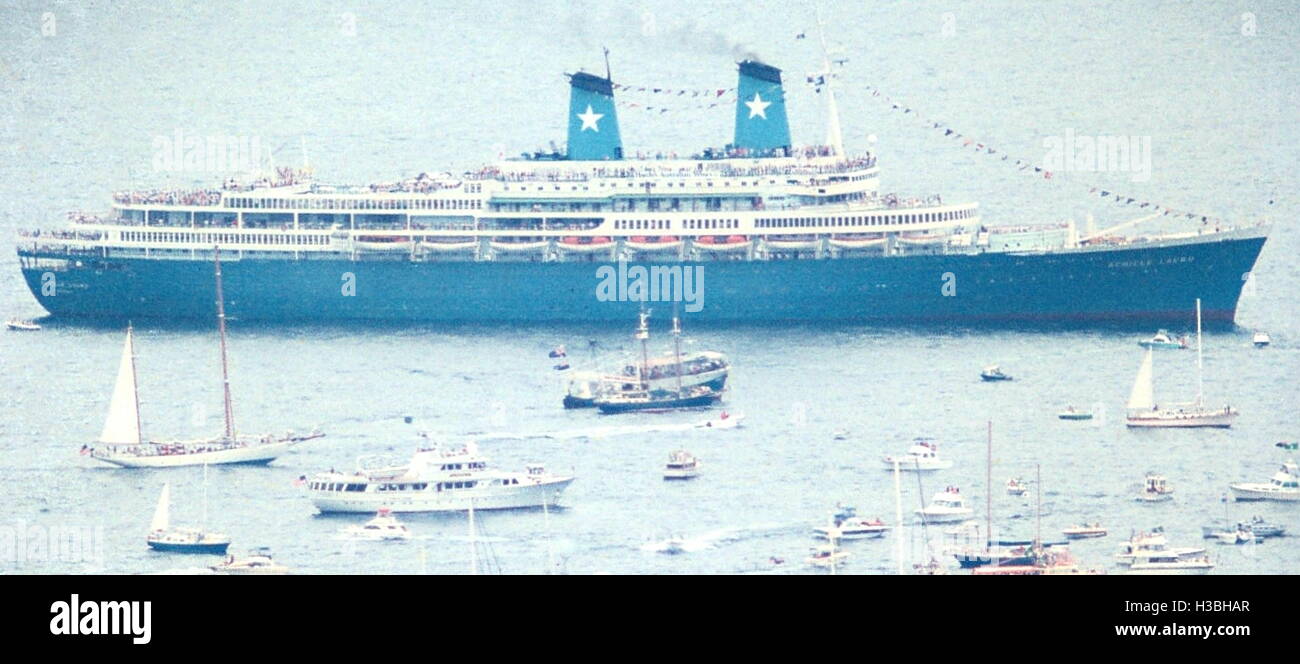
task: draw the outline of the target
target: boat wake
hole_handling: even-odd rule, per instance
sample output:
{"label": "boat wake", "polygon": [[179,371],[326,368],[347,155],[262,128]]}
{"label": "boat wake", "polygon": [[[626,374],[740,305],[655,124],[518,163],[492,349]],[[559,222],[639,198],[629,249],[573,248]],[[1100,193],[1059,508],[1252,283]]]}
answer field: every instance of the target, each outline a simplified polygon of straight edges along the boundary
{"label": "boat wake", "polygon": [[648,541],[639,547],[641,551],[670,554],[692,553],[714,548],[720,545],[766,535],[769,531],[780,530],[783,526],[773,523],[766,523],[750,526],[721,528],[690,536],[679,535],[657,540]]}
{"label": "boat wake", "polygon": [[714,418],[692,422],[678,423],[589,427],[580,429],[539,433],[513,432],[485,433],[478,436],[479,440],[517,440],[540,439],[568,440],[579,439],[601,439],[645,433],[724,430],[739,428],[743,415],[730,415],[725,418]]}

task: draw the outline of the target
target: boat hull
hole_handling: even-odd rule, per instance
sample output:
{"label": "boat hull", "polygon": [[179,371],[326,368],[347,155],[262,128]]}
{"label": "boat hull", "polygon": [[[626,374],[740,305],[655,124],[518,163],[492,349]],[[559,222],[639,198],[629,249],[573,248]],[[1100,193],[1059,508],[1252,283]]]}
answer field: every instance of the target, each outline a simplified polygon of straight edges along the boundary
{"label": "boat hull", "polygon": [[561,493],[575,478],[567,477],[528,485],[523,484],[506,487],[490,487],[449,491],[428,490],[404,492],[345,492],[311,491],[311,502],[322,513],[374,513],[384,507],[395,513],[467,511],[472,507],[477,510],[523,509],[557,505]]}
{"label": "boat hull", "polygon": [[1126,423],[1129,428],[1230,428],[1236,416],[1235,413],[1179,414],[1153,414],[1133,415],[1127,416]]}
{"label": "boat hull", "polygon": [[658,411],[706,407],[717,403],[721,398],[721,394],[711,393],[703,395],[681,398],[641,401],[597,401],[596,406],[602,414],[615,414],[640,411]]}
{"label": "boat hull", "polygon": [[135,468],[163,468],[205,465],[238,464],[253,465],[265,465],[276,459],[299,441],[281,441],[238,448],[186,454],[161,454],[143,455],[115,454],[105,449],[94,449],[90,456],[94,459],[120,467]]}
{"label": "boat hull", "polygon": [[[1206,321],[1232,322],[1244,282],[1265,242],[1265,236],[1233,236],[1212,241],[1156,243],[1151,246],[1027,254],[991,253],[865,257],[861,258],[701,261],[707,279],[695,321],[791,321],[812,320],[934,322],[1131,321],[1186,324],[1188,302],[1201,297]],[[384,259],[244,257],[233,251],[223,266],[228,315],[246,321],[349,321],[356,320],[468,322],[623,321],[637,312],[640,302],[597,298],[601,267],[618,265],[590,261],[415,261],[392,255]],[[106,257],[28,246],[18,250],[25,280],[34,295],[53,316],[122,321],[130,319],[210,320],[214,290],[209,257]]]}
{"label": "boat hull", "polygon": [[230,544],[230,541],[216,542],[190,543],[171,542],[152,540],[148,540],[147,543],[150,549],[161,552],[176,553],[207,554],[225,554]]}
{"label": "boat hull", "polygon": [[1253,486],[1249,484],[1231,484],[1229,488],[1234,496],[1234,500],[1242,502],[1257,501],[1300,502],[1300,491],[1293,490],[1289,491],[1270,490],[1267,485]]}

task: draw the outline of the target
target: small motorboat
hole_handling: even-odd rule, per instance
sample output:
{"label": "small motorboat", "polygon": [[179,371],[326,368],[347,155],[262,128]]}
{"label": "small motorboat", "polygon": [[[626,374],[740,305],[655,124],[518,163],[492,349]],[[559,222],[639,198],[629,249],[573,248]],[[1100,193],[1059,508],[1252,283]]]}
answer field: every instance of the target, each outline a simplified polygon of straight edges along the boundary
{"label": "small motorboat", "polygon": [[280,575],[289,573],[289,568],[273,561],[269,548],[260,547],[250,552],[245,558],[239,558],[233,555],[228,556],[222,563],[209,567],[214,573],[232,575]]}
{"label": "small motorboat", "polygon": [[1136,500],[1143,502],[1161,502],[1171,500],[1174,492],[1172,487],[1168,485],[1166,478],[1164,476],[1154,473],[1147,473],[1144,479],[1144,485],[1137,495]]}
{"label": "small motorboat", "polygon": [[700,464],[698,459],[685,450],[677,450],[670,453],[668,462],[665,467],[663,478],[667,480],[681,480],[694,478],[698,475]]}
{"label": "small motorboat", "polygon": [[1003,372],[998,365],[991,365],[984,368],[980,375],[983,381],[1010,381],[1014,379],[1011,376]]}
{"label": "small motorboat", "polygon": [[1062,532],[1067,539],[1080,539],[1105,537],[1108,533],[1107,529],[1101,526],[1100,522],[1095,522],[1091,524],[1076,525],[1065,528]]}
{"label": "small motorboat", "polygon": [[740,414],[733,415],[726,411],[723,411],[718,418],[713,418],[700,421],[695,424],[693,428],[702,429],[729,429],[738,428],[744,416]]}
{"label": "small motorboat", "polygon": [[865,539],[882,537],[891,528],[878,518],[868,519],[858,516],[854,507],[850,506],[837,506],[837,511],[832,515],[829,525],[816,527],[812,530],[816,536],[822,539],[832,540],[839,539]]}
{"label": "small motorboat", "polygon": [[1258,331],[1254,333],[1252,340],[1253,345],[1257,348],[1262,348],[1271,345],[1271,339],[1268,333],[1264,331]]}
{"label": "small motorboat", "polygon": [[1077,410],[1072,406],[1068,406],[1066,410],[1062,411],[1057,414],[1058,418],[1062,420],[1076,421],[1089,420],[1093,419],[1093,415],[1090,411]]}
{"label": "small motorboat", "polygon": [[1139,341],[1139,345],[1145,348],[1154,349],[1185,349],[1189,347],[1185,337],[1181,337],[1177,340],[1173,339],[1171,335],[1164,329],[1160,329],[1153,337],[1145,340]]}
{"label": "small motorboat", "polygon": [[1008,495],[1017,496],[1024,496],[1028,491],[1028,484],[1025,482],[1017,478],[1008,479],[1006,486],[1006,491]]}
{"label": "small motorboat", "polygon": [[399,540],[409,540],[412,535],[408,527],[397,519],[388,508],[382,508],[377,512],[375,517],[363,524],[348,526],[343,531],[344,535],[351,538],[372,541]]}
{"label": "small motorboat", "polygon": [[896,463],[901,471],[928,471],[946,469],[952,466],[953,462],[939,457],[936,444],[924,438],[917,438],[904,455],[887,455],[882,458],[883,467],[887,470],[892,470]]}
{"label": "small motorboat", "polygon": [[38,331],[42,329],[41,326],[33,321],[29,320],[10,319],[6,323],[6,328],[13,331]]}
{"label": "small motorboat", "polygon": [[968,520],[973,514],[973,509],[967,506],[957,487],[950,486],[943,491],[935,494],[928,506],[914,510],[926,523],[954,523]]}

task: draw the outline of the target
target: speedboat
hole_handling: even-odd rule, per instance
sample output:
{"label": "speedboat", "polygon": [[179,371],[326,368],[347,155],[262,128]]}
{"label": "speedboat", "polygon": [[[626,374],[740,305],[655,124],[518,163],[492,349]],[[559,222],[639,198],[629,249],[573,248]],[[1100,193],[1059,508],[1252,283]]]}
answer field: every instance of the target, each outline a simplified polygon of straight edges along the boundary
{"label": "speedboat", "polygon": [[998,365],[992,365],[985,367],[981,373],[981,378],[985,381],[1008,381],[1013,380],[1011,376],[1003,372]]}
{"label": "speedboat", "polygon": [[889,455],[882,457],[883,466],[889,470],[893,470],[896,461],[900,470],[930,471],[951,468],[952,461],[939,458],[937,451],[937,444],[918,437],[904,455]]}
{"label": "speedboat", "polygon": [[973,510],[965,504],[964,498],[957,487],[948,487],[943,491],[935,494],[928,506],[914,510],[926,523],[951,523],[963,521],[973,516]]}
{"label": "speedboat", "polygon": [[1017,496],[1024,496],[1028,491],[1028,484],[1017,478],[1011,478],[1006,485],[1006,491],[1008,495]]}
{"label": "speedboat", "polygon": [[717,418],[712,418],[700,421],[694,424],[694,428],[701,429],[729,429],[738,428],[741,422],[745,417],[741,414],[731,414],[724,410]]}
{"label": "speedboat", "polygon": [[1267,332],[1262,331],[1258,331],[1253,334],[1252,342],[1256,348],[1262,348],[1271,345],[1271,339]]}
{"label": "speedboat", "polygon": [[1227,531],[1244,528],[1250,530],[1257,539],[1284,536],[1286,526],[1269,522],[1259,516],[1255,516],[1249,521],[1235,524],[1225,521],[1218,521],[1202,527],[1203,538],[1210,539],[1216,538],[1217,534]]}
{"label": "speedboat", "polygon": [[1105,537],[1108,533],[1107,529],[1101,526],[1100,522],[1095,522],[1091,524],[1076,525],[1065,528],[1062,532],[1067,539],[1079,539]]}
{"label": "speedboat", "polygon": [[1230,484],[1230,488],[1236,501],[1250,501],[1269,500],[1287,502],[1300,501],[1300,474],[1297,470],[1297,464],[1292,460],[1287,460],[1273,476],[1268,483],[1238,483]]}
{"label": "speedboat", "polygon": [[41,326],[33,321],[27,320],[10,319],[6,323],[6,328],[13,331],[38,331],[42,329]]}
{"label": "speedboat", "polygon": [[1091,420],[1093,416],[1092,412],[1077,410],[1072,406],[1068,406],[1066,410],[1058,413],[1057,415],[1059,419],[1064,420],[1078,421],[1087,420]]}
{"label": "speedboat", "polygon": [[668,462],[665,467],[663,478],[666,480],[692,479],[698,475],[700,464],[698,459],[685,450],[677,450],[670,453]]}
{"label": "speedboat", "polygon": [[390,509],[382,508],[377,512],[375,517],[363,524],[349,526],[343,530],[343,534],[351,538],[374,541],[395,540],[406,540],[411,538],[412,534],[408,527],[400,522],[392,513]]}
{"label": "speedboat", "polygon": [[1148,473],[1145,477],[1142,490],[1137,494],[1136,499],[1141,502],[1161,502],[1173,499],[1173,488],[1169,486],[1165,477],[1155,473]]}
{"label": "speedboat", "polygon": [[833,515],[828,525],[816,527],[812,530],[817,537],[828,540],[843,539],[865,539],[881,537],[891,528],[880,519],[868,519],[857,516],[855,507],[849,506],[840,506]]}
{"label": "speedboat", "polygon": [[209,567],[214,573],[232,575],[270,575],[285,574],[289,573],[289,568],[273,561],[269,548],[259,546],[242,559],[230,554],[222,563]]}
{"label": "speedboat", "polygon": [[1175,341],[1170,334],[1164,329],[1160,329],[1153,337],[1145,340],[1139,341],[1139,345],[1145,348],[1156,349],[1185,349],[1189,347],[1185,337],[1181,337]]}

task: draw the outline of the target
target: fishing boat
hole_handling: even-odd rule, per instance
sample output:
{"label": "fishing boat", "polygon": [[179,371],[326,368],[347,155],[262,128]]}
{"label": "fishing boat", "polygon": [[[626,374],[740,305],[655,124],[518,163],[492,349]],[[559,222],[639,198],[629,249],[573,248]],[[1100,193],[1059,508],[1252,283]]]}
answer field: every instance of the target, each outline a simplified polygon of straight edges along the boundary
{"label": "fishing boat", "polygon": [[1291,502],[1300,501],[1300,475],[1295,461],[1287,459],[1267,483],[1231,483],[1229,487],[1236,501],[1258,501],[1267,500],[1283,502]]}
{"label": "fishing boat", "polygon": [[260,547],[253,550],[243,557],[237,557],[231,554],[221,563],[208,568],[214,573],[228,575],[283,575],[289,573],[289,568],[274,561],[269,548],[265,547]]}
{"label": "fishing boat", "polygon": [[42,329],[41,326],[33,321],[27,320],[11,319],[6,322],[6,329],[14,331],[38,331]]}
{"label": "fishing boat", "polygon": [[973,509],[967,506],[964,498],[957,487],[951,486],[933,496],[929,505],[914,511],[926,523],[952,523],[964,521],[973,515]]}
{"label": "fishing boat", "polygon": [[1185,337],[1181,337],[1176,340],[1164,329],[1160,329],[1153,337],[1139,341],[1139,345],[1145,348],[1152,349],[1186,349],[1188,345]]}
{"label": "fishing boat", "polygon": [[1257,348],[1262,348],[1271,345],[1271,339],[1268,333],[1264,331],[1256,331],[1253,336],[1252,341],[1253,345]]}
{"label": "fishing boat", "polygon": [[1075,525],[1065,528],[1062,532],[1067,539],[1080,539],[1105,537],[1108,533],[1107,529],[1102,526],[1098,521],[1090,524]]}
{"label": "fishing boat", "polygon": [[654,386],[649,381],[652,374],[645,345],[649,336],[647,312],[642,311],[635,338],[641,342],[643,361],[636,382],[630,385],[623,385],[620,389],[604,390],[595,399],[595,405],[602,414],[613,414],[640,411],[654,412],[711,406],[721,400],[722,391],[707,384],[687,384],[684,380],[684,371],[680,346],[681,328],[679,317],[673,316],[673,326],[675,369],[672,377],[676,389]]}
{"label": "fishing boat", "polygon": [[665,467],[663,478],[667,480],[679,480],[690,479],[698,476],[700,464],[698,459],[685,450],[677,450],[670,453],[668,462]]}
{"label": "fishing boat", "polygon": [[388,508],[381,508],[372,519],[363,524],[348,526],[341,533],[349,538],[373,541],[396,540],[409,540],[412,536],[410,529],[399,521]]}
{"label": "fishing boat", "polygon": [[1073,406],[1068,406],[1066,410],[1062,411],[1057,414],[1058,418],[1062,420],[1077,421],[1090,420],[1094,417],[1091,411],[1076,410]]}
{"label": "fishing boat", "polygon": [[981,375],[982,380],[987,382],[1006,381],[1014,380],[1011,376],[1003,372],[998,365],[989,365],[982,370]]}
{"label": "fishing boat", "polygon": [[882,463],[885,469],[892,470],[896,463],[901,471],[930,471],[951,468],[953,464],[951,460],[943,459],[939,457],[936,444],[928,439],[917,437],[904,455],[887,455],[882,458]]}
{"label": "fishing boat", "polygon": [[883,537],[891,527],[878,518],[868,519],[858,516],[854,507],[850,506],[837,506],[837,510],[832,513],[828,525],[813,528],[813,532],[817,537],[828,540],[835,539],[866,539]]}
{"label": "fishing boat", "polygon": [[1028,484],[1017,478],[1012,478],[1007,481],[1006,486],[1006,491],[1008,495],[1017,496],[1024,496],[1028,491]]}
{"label": "fishing boat", "polygon": [[[225,534],[207,532],[202,528],[174,527],[170,525],[169,516],[170,504],[170,485],[165,483],[162,488],[146,540],[149,547],[157,551],[181,553],[225,554],[231,540]],[[206,515],[206,499],[204,511]]]}
{"label": "fishing boat", "polygon": [[1239,413],[1226,404],[1222,409],[1206,407],[1203,397],[1203,359],[1201,325],[1201,304],[1198,298],[1196,302],[1197,322],[1197,369],[1198,389],[1196,399],[1193,403],[1173,404],[1162,408],[1155,403],[1152,361],[1153,351],[1148,349],[1132,388],[1127,406],[1128,411],[1126,422],[1129,428],[1184,428],[1207,427],[1228,428]]}
{"label": "fishing boat", "polygon": [[128,327],[108,414],[97,446],[82,446],[82,454],[116,466],[153,468],[224,464],[267,464],[299,443],[322,437],[323,433],[317,431],[304,435],[288,432],[283,435],[241,435],[236,432],[231,395],[226,349],[226,319],[223,302],[220,253],[219,248],[215,253],[216,301],[221,362],[225,428],[222,435],[199,440],[145,441],[141,431],[141,421],[132,327]]}
{"label": "fishing boat", "polygon": [[1135,499],[1141,502],[1164,502],[1172,499],[1174,491],[1167,481],[1165,477],[1156,473],[1147,473],[1144,479],[1143,485]]}
{"label": "fishing boat", "polygon": [[395,513],[465,511],[471,507],[490,510],[528,508],[556,505],[562,492],[573,481],[574,477],[550,474],[539,464],[527,465],[525,473],[490,469],[487,458],[478,453],[477,445],[471,442],[461,446],[430,445],[417,450],[406,464],[381,456],[360,457],[355,473],[330,472],[316,474],[305,483],[312,502],[321,513],[374,513],[384,507]]}

